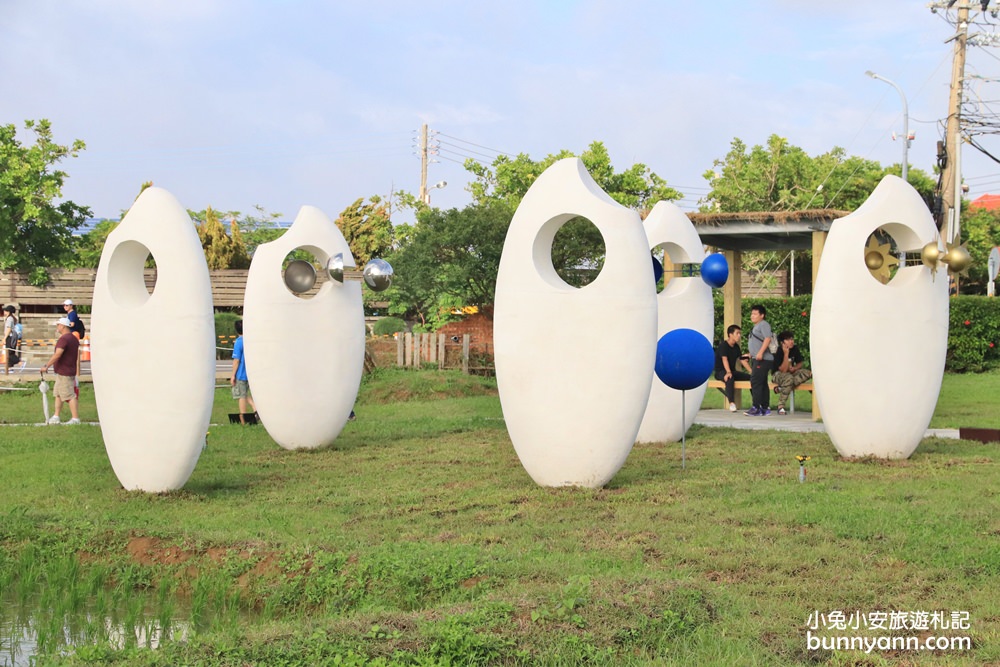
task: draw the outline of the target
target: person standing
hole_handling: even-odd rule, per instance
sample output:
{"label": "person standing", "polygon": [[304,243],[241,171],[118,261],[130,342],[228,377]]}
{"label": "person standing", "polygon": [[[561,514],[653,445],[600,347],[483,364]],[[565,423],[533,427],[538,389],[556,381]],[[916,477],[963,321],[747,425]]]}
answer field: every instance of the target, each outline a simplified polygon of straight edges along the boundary
{"label": "person standing", "polygon": [[82,340],[85,335],[85,327],[77,312],[76,313],[74,302],[70,299],[66,299],[63,303],[64,312],[66,313],[65,317],[71,322],[71,333],[75,334],[78,340]]}
{"label": "person standing", "polygon": [[8,304],[4,308],[4,312],[3,343],[6,349],[6,359],[4,373],[9,374],[13,366],[20,362],[20,349],[21,339],[18,333],[16,310],[13,305]]}
{"label": "person standing", "polygon": [[233,398],[238,400],[241,424],[245,424],[248,403],[252,413],[257,412],[249,388],[245,359],[243,335],[243,320],[239,320],[234,323],[237,336],[233,349],[231,385]]}
{"label": "person standing", "polygon": [[769,406],[770,401],[768,379],[774,356],[769,352],[769,347],[773,334],[770,324],[766,320],[766,308],[759,303],[752,306],[750,318],[753,325],[748,345],[752,368],[751,373],[751,393],[753,406],[743,414],[750,416],[767,416],[771,414]]}
{"label": "person standing", "polygon": [[55,404],[55,411],[48,424],[59,424],[61,408],[64,402],[69,404],[72,418],[66,423],[70,425],[80,424],[78,409],[78,399],[75,389],[75,374],[78,366],[79,348],[80,342],[72,332],[72,322],[66,317],[62,317],[55,324],[59,336],[54,354],[40,369],[43,375],[51,367],[56,374],[56,381],[54,386]]}
{"label": "person standing", "polygon": [[[66,318],[72,323],[71,328],[71,333],[76,337],[78,341],[82,341],[85,335],[85,328],[83,323],[75,309],[74,302],[70,299],[66,299],[63,303],[63,307],[66,314]],[[74,383],[75,393],[79,398],[79,383],[81,356],[78,355]]]}
{"label": "person standing", "polygon": [[775,392],[779,394],[778,415],[786,415],[785,407],[794,388],[810,379],[812,375],[810,370],[803,368],[804,360],[795,343],[794,335],[791,331],[787,330],[780,333],[777,338],[779,347],[775,357],[773,378],[776,385]]}
{"label": "person standing", "polygon": [[[746,381],[751,379],[751,367],[746,356],[742,355],[739,343],[741,338],[741,329],[738,324],[728,326],[726,339],[721,342],[716,350],[715,361],[715,379],[725,381],[725,388],[724,392],[730,412],[736,412],[734,385],[736,381]],[[739,361],[744,366],[747,372],[737,370]]]}

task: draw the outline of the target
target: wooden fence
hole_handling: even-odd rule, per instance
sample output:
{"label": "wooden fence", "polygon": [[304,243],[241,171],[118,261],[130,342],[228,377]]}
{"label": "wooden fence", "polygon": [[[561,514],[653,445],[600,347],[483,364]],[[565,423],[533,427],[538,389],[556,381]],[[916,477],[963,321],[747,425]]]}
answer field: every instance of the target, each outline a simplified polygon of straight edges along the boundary
{"label": "wooden fence", "polygon": [[494,371],[492,342],[474,341],[469,334],[451,336],[435,333],[401,333],[394,336],[368,338],[367,349],[377,367],[423,368],[428,366],[443,369],[459,369],[468,374],[492,375]]}

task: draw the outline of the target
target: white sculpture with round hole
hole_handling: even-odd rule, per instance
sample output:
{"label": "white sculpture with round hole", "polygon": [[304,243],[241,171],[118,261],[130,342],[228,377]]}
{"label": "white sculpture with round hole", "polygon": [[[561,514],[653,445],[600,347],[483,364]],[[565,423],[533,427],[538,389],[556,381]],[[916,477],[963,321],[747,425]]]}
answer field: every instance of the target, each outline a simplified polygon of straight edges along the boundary
{"label": "white sculpture with round hole", "polygon": [[337,226],[317,207],[303,206],[290,229],[279,238],[256,249],[248,275],[244,301],[244,342],[249,385],[261,421],[272,438],[284,449],[311,449],[331,444],[344,428],[357,396],[364,364],[365,328],[360,283],[346,280],[343,284],[327,279],[313,296],[293,294],[283,281],[283,261],[293,250],[302,249],[313,255],[324,268],[332,255],[342,252],[345,267],[354,267],[354,261],[347,243]]}
{"label": "white sculpture with round hole", "polygon": [[[494,322],[495,365],[502,408],[512,443],[525,470],[539,486],[602,487],[621,469],[633,445],[648,398],[655,359],[656,329],[655,285],[652,280],[649,248],[639,215],[613,201],[594,181],[578,158],[558,160],[541,175],[526,193],[509,226],[497,277]],[[565,222],[580,215],[589,220],[602,233],[607,258],[597,278],[583,289],[569,286],[558,276],[551,261],[553,236]]]}
{"label": "white sculpture with round hole", "polygon": [[[674,276],[656,297],[658,323],[657,339],[670,331],[680,328],[692,329],[701,333],[711,342],[714,335],[714,311],[711,287],[699,277]],[[693,423],[705,394],[707,383],[695,389],[683,392],[669,387],[654,375],[649,398],[637,437],[637,442],[675,442],[680,440]],[[689,218],[675,204],[661,200],[643,221],[650,248],[662,247],[667,259],[674,264],[699,264],[707,257],[702,242]],[[682,419],[682,402],[684,414]]]}
{"label": "white sculpture with round hole", "polygon": [[879,228],[892,236],[901,251],[916,252],[939,238],[932,217],[920,195],[901,178],[887,175],[860,208],[832,224],[823,252],[813,296],[810,339],[815,391],[827,432],[841,456],[906,459],[916,450],[933,415],[942,382],[948,334],[948,275],[940,265],[933,270],[921,264],[900,268],[888,284],[882,284],[869,270],[864,259],[869,236]]}
{"label": "white sculpture with round hole", "polygon": [[[187,482],[205,445],[214,396],[215,340],[211,284],[202,246],[190,216],[173,195],[161,188],[151,187],[142,192],[117,228],[108,235],[101,258],[94,287],[92,319],[92,371],[96,403],[104,442],[112,468],[125,489],[159,493],[179,489]],[[142,270],[150,253],[156,264],[156,280],[152,294],[147,291]]]}

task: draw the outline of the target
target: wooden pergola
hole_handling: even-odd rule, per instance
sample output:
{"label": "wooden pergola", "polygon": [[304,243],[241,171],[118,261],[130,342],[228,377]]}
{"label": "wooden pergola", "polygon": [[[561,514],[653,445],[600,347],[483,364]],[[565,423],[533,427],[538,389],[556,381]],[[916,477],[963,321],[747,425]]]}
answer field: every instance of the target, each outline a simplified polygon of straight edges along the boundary
{"label": "wooden pergola", "polygon": [[687,214],[704,244],[722,250],[730,269],[729,279],[723,288],[724,300],[724,323],[740,323],[742,319],[741,295],[742,253],[749,251],[813,250],[812,279],[815,283],[825,241],[832,222],[849,214],[848,211],[825,209],[779,212],[718,213],[713,214],[693,213]]}

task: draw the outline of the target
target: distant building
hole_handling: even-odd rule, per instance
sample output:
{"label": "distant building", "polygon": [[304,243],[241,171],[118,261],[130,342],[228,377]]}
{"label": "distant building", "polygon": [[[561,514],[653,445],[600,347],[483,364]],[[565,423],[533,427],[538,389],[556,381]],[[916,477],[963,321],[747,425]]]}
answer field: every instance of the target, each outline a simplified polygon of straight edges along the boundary
{"label": "distant building", "polygon": [[994,194],[984,194],[970,202],[970,208],[980,208],[991,211],[1000,209],[1000,195]]}

